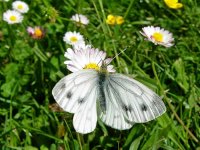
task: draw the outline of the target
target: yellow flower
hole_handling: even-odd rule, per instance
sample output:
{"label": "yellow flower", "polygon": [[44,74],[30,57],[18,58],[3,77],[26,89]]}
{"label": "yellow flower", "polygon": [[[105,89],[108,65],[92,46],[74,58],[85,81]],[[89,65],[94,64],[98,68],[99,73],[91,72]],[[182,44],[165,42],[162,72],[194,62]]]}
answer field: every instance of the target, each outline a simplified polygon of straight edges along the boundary
{"label": "yellow flower", "polygon": [[114,24],[122,25],[120,24],[124,23],[124,18],[121,16],[115,16],[110,14],[110,15],[107,16],[106,23],[112,25],[116,25]]}
{"label": "yellow flower", "polygon": [[178,0],[164,0],[164,1],[169,8],[176,9],[180,8],[184,5],[182,3],[178,3]]}
{"label": "yellow flower", "polygon": [[124,18],[121,16],[116,16],[116,22],[119,26],[120,25],[124,23]]}
{"label": "yellow flower", "polygon": [[115,16],[111,15],[108,15],[106,21],[107,24],[114,25],[116,21]]}

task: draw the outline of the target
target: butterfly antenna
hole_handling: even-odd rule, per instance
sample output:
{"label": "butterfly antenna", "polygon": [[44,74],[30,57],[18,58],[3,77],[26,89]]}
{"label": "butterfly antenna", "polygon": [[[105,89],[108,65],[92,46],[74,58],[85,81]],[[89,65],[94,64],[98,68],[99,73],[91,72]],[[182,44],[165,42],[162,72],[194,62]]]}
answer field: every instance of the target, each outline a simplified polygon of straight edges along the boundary
{"label": "butterfly antenna", "polygon": [[121,51],[116,55],[114,56],[110,62],[111,62],[118,56],[122,53],[127,50],[127,46],[125,49]]}

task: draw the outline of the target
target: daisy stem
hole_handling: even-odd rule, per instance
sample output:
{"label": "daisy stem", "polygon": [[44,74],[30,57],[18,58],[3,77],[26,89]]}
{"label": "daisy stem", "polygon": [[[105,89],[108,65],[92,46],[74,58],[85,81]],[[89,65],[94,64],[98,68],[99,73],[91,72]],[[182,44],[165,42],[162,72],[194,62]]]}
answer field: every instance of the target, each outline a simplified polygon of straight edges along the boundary
{"label": "daisy stem", "polygon": [[186,131],[194,141],[198,143],[199,142],[198,140],[192,132],[186,127],[184,123],[178,115],[174,109],[173,105],[170,103],[170,100],[166,95],[164,91],[164,89],[163,89],[157,74],[155,67],[154,62],[152,62],[152,68],[158,84],[160,89],[161,89],[162,94],[164,94],[165,99],[169,106],[169,107],[179,123],[183,126]]}

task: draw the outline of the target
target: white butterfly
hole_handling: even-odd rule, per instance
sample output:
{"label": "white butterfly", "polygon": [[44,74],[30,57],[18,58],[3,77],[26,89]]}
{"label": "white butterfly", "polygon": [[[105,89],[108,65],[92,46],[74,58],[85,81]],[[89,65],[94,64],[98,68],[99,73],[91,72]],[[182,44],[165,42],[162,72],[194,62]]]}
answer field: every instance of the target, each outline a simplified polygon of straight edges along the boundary
{"label": "white butterfly", "polygon": [[141,83],[133,79],[121,74],[117,73],[109,73],[104,71],[100,71],[89,69],[84,69],[66,76],[59,81],[55,86],[52,91],[53,96],[59,105],[66,111],[74,114],[73,121],[73,125],[76,131],[83,134],[89,133],[93,131],[96,127],[97,119],[101,119],[105,124],[113,128],[120,130],[128,129],[132,127],[134,123],[142,123],[147,122],[156,118],[161,115],[166,111],[166,107],[161,99],[158,95]]}

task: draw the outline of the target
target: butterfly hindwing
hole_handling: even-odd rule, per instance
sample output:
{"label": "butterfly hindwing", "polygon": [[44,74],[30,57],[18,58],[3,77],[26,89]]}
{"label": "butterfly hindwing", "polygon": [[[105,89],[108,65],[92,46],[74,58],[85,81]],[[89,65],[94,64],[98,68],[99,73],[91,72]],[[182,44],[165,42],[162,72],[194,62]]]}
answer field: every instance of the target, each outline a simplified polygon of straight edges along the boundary
{"label": "butterfly hindwing", "polygon": [[96,127],[97,119],[97,114],[96,105],[97,93],[98,95],[96,87],[93,87],[90,91],[90,93],[84,97],[86,98],[84,99],[88,99],[87,100],[74,115],[73,120],[73,125],[76,131],[83,134],[89,133],[93,131]]}
{"label": "butterfly hindwing", "polygon": [[101,112],[100,119],[107,125],[111,127],[119,130],[123,130],[131,128],[134,123],[132,122],[131,122],[125,118],[121,110],[121,109],[118,108],[119,105],[117,104],[116,97],[117,97],[116,93],[113,93],[112,89],[108,83],[107,85],[105,85],[104,89],[106,105],[106,110],[105,112]]}
{"label": "butterfly hindwing", "polygon": [[120,111],[124,114],[122,115],[131,122],[133,122],[140,123],[149,121],[154,119],[163,114],[166,110],[165,106],[163,102],[159,96],[154,92],[141,83],[133,79],[121,74],[116,73],[114,74],[110,74],[108,77],[108,83],[111,92],[109,93],[115,93],[115,99],[114,97],[112,101],[114,101],[113,104],[117,104],[118,111]]}

